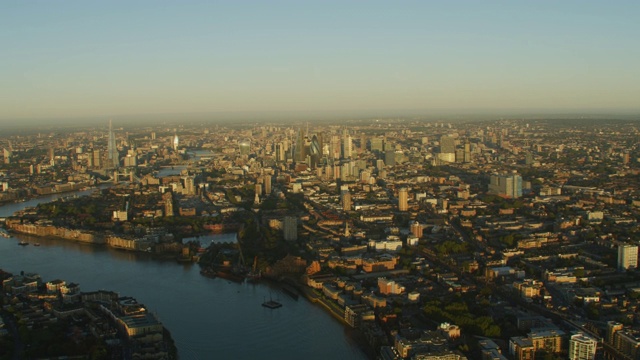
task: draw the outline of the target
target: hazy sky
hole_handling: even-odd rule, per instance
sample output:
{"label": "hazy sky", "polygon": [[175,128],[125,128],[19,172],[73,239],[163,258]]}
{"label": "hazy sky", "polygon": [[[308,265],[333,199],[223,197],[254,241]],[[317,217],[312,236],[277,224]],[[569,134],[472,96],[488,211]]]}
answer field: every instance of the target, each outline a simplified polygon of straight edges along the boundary
{"label": "hazy sky", "polygon": [[240,111],[326,111],[347,112],[388,110],[461,111],[469,109],[523,111],[640,111],[640,1],[477,1],[263,1],[50,1],[0,1],[0,122],[29,118],[108,116],[123,114]]}

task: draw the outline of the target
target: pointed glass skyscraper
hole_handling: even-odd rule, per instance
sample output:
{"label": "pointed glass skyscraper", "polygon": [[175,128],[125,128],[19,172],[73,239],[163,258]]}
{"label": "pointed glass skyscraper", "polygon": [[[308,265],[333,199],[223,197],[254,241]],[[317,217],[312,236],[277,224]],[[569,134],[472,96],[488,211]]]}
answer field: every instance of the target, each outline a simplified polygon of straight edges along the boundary
{"label": "pointed glass skyscraper", "polygon": [[112,124],[112,120],[109,120],[109,128],[108,151],[108,163],[111,168],[119,168],[119,155],[116,146],[115,136],[113,131]]}

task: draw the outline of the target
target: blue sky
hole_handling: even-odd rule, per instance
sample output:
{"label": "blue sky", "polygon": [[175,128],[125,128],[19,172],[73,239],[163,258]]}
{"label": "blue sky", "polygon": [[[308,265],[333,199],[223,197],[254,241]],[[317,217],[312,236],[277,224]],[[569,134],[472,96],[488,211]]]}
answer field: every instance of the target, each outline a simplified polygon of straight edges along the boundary
{"label": "blue sky", "polygon": [[640,1],[184,1],[0,1],[0,122],[24,118],[105,117],[125,114],[235,112],[359,112],[417,111],[426,113],[480,111],[547,112],[640,112]]}

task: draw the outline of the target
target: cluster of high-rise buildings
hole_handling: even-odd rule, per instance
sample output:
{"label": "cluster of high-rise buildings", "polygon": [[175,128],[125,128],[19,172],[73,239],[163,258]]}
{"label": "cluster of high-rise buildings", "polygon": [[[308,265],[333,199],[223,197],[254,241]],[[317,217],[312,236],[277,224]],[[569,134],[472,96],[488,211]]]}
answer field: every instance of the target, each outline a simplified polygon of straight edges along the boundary
{"label": "cluster of high-rise buildings", "polygon": [[[308,256],[304,285],[316,289],[329,308],[341,310],[347,322],[364,330],[385,358],[462,359],[457,340],[403,327],[413,308],[418,310],[437,298],[446,302],[466,302],[468,309],[478,310],[473,304],[482,303],[483,309],[503,324],[535,316],[556,321],[552,326],[545,319],[534,326],[515,326],[516,334],[495,334],[493,323],[460,326],[463,334],[502,338],[504,347],[486,342],[482,351],[487,359],[528,359],[547,352],[575,359],[593,359],[596,353],[617,357],[615,341],[604,340],[608,320],[628,324],[640,322],[635,312],[640,306],[634,293],[638,263],[638,222],[640,218],[640,133],[634,124],[618,123],[585,127],[542,121],[503,121],[454,124],[406,120],[364,121],[314,127],[284,124],[162,127],[100,131],[2,140],[2,146],[12,151],[6,158],[24,169],[16,172],[6,165],[0,172],[0,194],[6,200],[43,193],[67,184],[90,183],[112,176],[129,184],[139,199],[152,199],[128,208],[124,222],[143,217],[166,216],[225,218],[234,213],[234,221],[256,216],[257,226]],[[182,174],[161,175],[173,166]],[[618,337],[636,328],[627,325]],[[505,302],[513,303],[515,308],[503,310]],[[483,318],[487,313],[476,313],[470,318]],[[395,344],[384,343],[384,339],[395,339]]]}

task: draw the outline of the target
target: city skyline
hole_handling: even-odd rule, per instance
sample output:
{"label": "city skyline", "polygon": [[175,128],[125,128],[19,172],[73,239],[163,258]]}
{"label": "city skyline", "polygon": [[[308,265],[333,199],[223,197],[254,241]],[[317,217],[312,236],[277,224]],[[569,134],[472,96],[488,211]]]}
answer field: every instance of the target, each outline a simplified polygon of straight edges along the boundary
{"label": "city skyline", "polygon": [[461,114],[637,113],[640,93],[640,50],[633,45],[640,32],[636,19],[640,5],[632,1],[617,2],[615,7],[601,2],[460,2],[456,4],[428,2],[324,2],[300,3],[284,1],[266,3],[194,2],[187,4],[142,1],[136,2],[83,3],[70,1],[61,3],[33,2],[3,2],[0,19],[7,30],[0,35],[3,56],[0,60],[0,75],[4,85],[0,90],[0,125],[7,126],[20,119],[71,119],[182,114],[228,117],[250,114],[257,119],[294,117]]}

